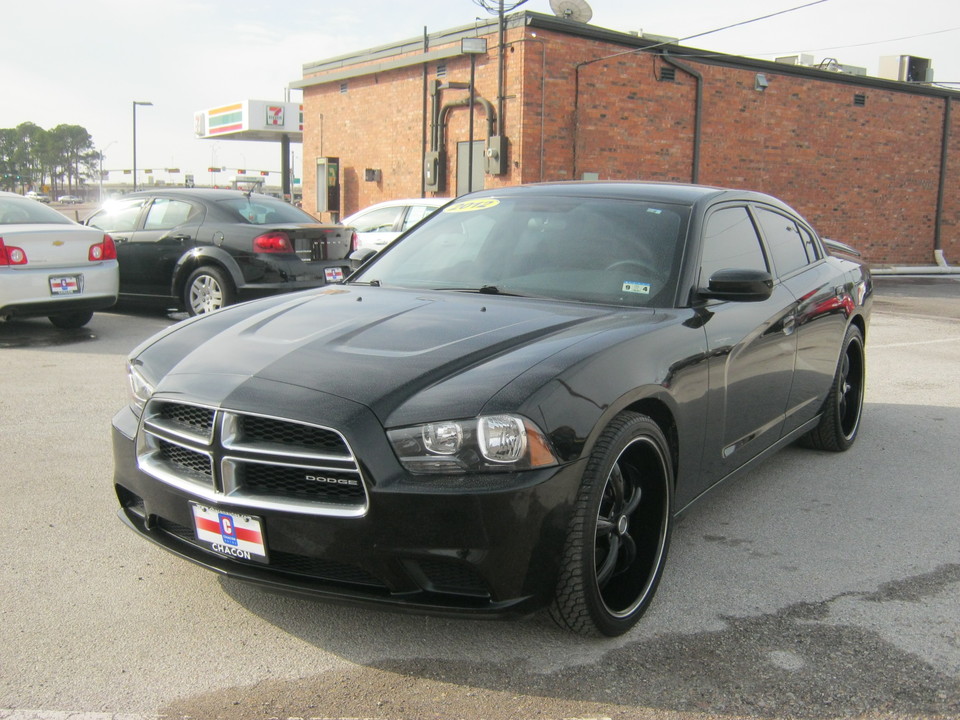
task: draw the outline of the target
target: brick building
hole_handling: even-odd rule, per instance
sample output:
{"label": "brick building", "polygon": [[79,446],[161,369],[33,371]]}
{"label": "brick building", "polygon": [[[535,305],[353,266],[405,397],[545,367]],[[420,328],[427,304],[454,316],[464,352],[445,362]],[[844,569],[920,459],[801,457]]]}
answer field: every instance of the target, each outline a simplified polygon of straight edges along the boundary
{"label": "brick building", "polygon": [[[290,84],[304,90],[304,208],[322,215],[323,203],[344,215],[381,200],[426,195],[454,196],[467,190],[533,182],[593,178],[690,182],[747,188],[777,195],[800,210],[824,235],[856,245],[870,263],[930,264],[937,249],[951,262],[960,263],[960,93],[938,87],[705,52],[531,12],[508,14],[502,32],[497,18],[387,46],[305,65],[302,79]],[[339,182],[335,195],[319,192],[332,178]],[[338,166],[320,165],[321,157],[338,159]],[[474,103],[470,113],[472,75]]]}

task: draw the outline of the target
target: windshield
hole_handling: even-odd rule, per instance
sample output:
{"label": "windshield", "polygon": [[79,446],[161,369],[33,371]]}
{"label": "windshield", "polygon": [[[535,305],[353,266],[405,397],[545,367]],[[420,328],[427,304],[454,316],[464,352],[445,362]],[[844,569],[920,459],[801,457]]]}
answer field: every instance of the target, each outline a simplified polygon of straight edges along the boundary
{"label": "windshield", "polygon": [[413,232],[384,251],[350,280],[382,286],[454,290],[539,297],[614,305],[655,307],[673,305],[689,210],[686,206],[611,198],[525,196],[472,199],[454,203],[434,215]]}
{"label": "windshield", "polygon": [[318,223],[318,220],[304,211],[286,202],[263,195],[253,195],[237,198],[231,198],[219,202],[237,222],[247,223],[257,225],[291,223]]}
{"label": "windshield", "polygon": [[0,196],[0,225],[21,224],[72,224],[72,221],[57,211],[30,199],[17,197]]}

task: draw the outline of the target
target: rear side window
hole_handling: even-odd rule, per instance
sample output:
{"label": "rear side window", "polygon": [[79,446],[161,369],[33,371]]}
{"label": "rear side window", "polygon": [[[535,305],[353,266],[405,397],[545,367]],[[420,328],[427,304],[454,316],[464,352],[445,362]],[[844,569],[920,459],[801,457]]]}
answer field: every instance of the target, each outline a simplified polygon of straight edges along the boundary
{"label": "rear side window", "polygon": [[756,208],[758,221],[772,256],[778,275],[785,276],[813,262],[818,259],[815,245],[811,234],[800,226],[794,219],[779,213],[762,208]]}
{"label": "rear side window", "polygon": [[187,222],[193,216],[197,215],[198,211],[189,203],[178,200],[166,198],[158,198],[153,201],[144,224],[144,230],[164,230],[174,228]]}
{"label": "rear side window", "polygon": [[751,218],[744,206],[722,208],[712,213],[707,220],[704,231],[699,286],[706,288],[711,275],[720,270],[727,269],[743,269],[767,271],[768,267],[759,237]]}
{"label": "rear side window", "polygon": [[436,211],[438,208],[434,206],[413,205],[409,208],[400,231],[405,231],[414,225],[426,216]]}
{"label": "rear side window", "polygon": [[358,232],[364,233],[373,232],[392,231],[397,220],[404,208],[399,207],[388,207],[375,209],[355,219],[351,222],[351,226]]}

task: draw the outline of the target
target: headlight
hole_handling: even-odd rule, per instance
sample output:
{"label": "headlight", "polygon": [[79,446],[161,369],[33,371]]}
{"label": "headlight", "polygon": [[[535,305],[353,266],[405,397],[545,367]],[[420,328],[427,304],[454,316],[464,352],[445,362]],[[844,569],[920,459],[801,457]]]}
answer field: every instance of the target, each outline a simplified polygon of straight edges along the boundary
{"label": "headlight", "polygon": [[466,420],[446,421],[408,427],[388,431],[388,437],[398,458],[407,470],[416,474],[428,474],[480,472],[506,472],[555,465],[558,461],[543,433],[528,419],[512,415],[493,415]]}
{"label": "headlight", "polygon": [[127,368],[128,386],[131,397],[131,404],[136,414],[139,416],[150,397],[154,392],[154,388],[145,378],[135,361],[127,361]]}

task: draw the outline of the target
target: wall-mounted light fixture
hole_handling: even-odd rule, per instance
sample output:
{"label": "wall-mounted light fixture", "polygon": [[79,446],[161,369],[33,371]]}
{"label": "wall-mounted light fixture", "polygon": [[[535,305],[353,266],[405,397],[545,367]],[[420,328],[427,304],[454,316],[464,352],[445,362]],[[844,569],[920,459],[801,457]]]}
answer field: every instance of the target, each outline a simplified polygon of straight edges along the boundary
{"label": "wall-mounted light fixture", "polygon": [[364,178],[366,182],[374,182],[379,183],[382,178],[382,171],[379,169],[374,169],[368,168],[364,170]]}
{"label": "wall-mounted light fixture", "polygon": [[757,73],[755,77],[755,90],[761,92],[767,89],[769,82],[765,74]]}

